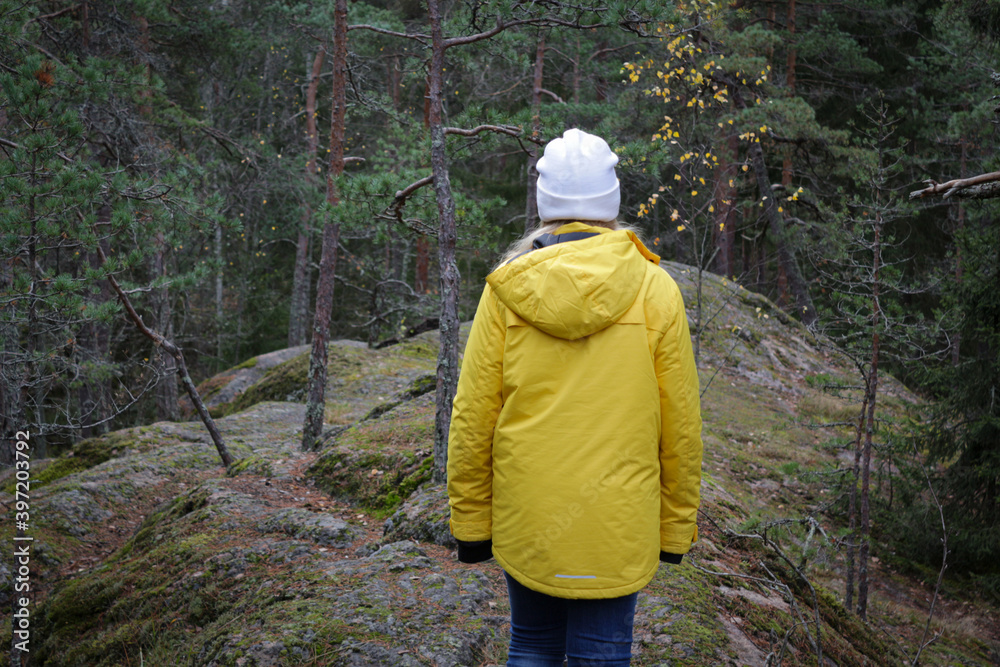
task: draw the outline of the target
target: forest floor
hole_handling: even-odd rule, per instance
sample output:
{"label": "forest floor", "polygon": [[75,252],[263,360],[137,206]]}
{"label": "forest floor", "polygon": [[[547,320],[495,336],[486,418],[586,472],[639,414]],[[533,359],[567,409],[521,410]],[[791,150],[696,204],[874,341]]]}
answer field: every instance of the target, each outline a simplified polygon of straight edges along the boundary
{"label": "forest floor", "polygon": [[[319,452],[299,451],[307,354],[286,353],[262,362],[252,359],[202,385],[236,462],[227,474],[200,422],[164,422],[119,431],[80,443],[64,457],[31,463],[31,655],[32,665],[501,665],[505,660],[509,618],[502,573],[494,561],[470,567],[457,563],[447,530],[445,492],[429,483],[436,334],[430,332],[381,351],[342,341],[331,345],[326,442]],[[867,624],[844,608],[843,471],[851,465],[850,428],[828,425],[854,420],[859,407],[850,365],[831,345],[790,320],[770,302],[716,276],[704,275],[700,353],[705,449],[701,538],[680,566],[663,566],[639,597],[633,646],[633,665],[813,665],[863,665],[911,664],[921,643],[937,573],[896,558],[887,543],[875,543]],[[960,578],[945,580],[920,658],[922,665],[1000,665],[1000,611]],[[880,413],[887,422],[905,416],[920,400],[889,378]],[[692,305],[697,276],[686,266],[666,264]],[[10,610],[13,574],[6,557],[0,567],[0,609]],[[10,641],[11,624],[3,617],[0,641]],[[13,521],[5,521],[0,536],[9,545]],[[8,478],[1,501],[13,512]]]}

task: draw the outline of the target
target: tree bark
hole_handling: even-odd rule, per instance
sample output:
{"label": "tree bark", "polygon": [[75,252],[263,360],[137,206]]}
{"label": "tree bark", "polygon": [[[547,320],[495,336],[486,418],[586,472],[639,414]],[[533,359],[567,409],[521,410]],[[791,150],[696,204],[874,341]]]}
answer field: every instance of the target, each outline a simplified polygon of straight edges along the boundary
{"label": "tree bark", "polygon": [[[104,433],[107,429],[106,420],[111,416],[107,398],[112,391],[109,380],[97,380],[87,377],[81,385],[78,396],[79,400],[81,431],[79,435],[83,438],[93,437]],[[90,363],[95,365],[106,364],[110,358],[110,343],[111,333],[107,324],[98,320],[92,320],[81,328],[77,346],[80,356]],[[111,205],[104,204],[98,209],[96,222],[100,225],[110,223],[112,212]],[[98,252],[83,252],[82,257],[95,272],[101,265],[101,258]],[[90,297],[94,303],[105,303],[116,298],[102,285],[97,293]],[[99,240],[102,251],[106,251],[107,240]]]}
{"label": "tree bark", "polygon": [[[419,234],[416,240],[416,253],[414,269],[414,290],[422,296],[428,292],[429,280],[429,243],[425,234]],[[429,74],[426,80],[426,94],[424,100],[424,112],[423,116],[425,128],[430,128],[431,106],[431,82]]]}
{"label": "tree bark", "polygon": [[877,400],[879,353],[880,349],[879,328],[881,324],[880,287],[880,247],[882,220],[882,212],[876,209],[874,230],[872,311],[872,324],[873,328],[868,388],[867,418],[864,448],[862,453],[861,474],[860,541],[858,559],[858,600],[857,613],[863,619],[867,619],[868,587],[868,568],[870,553],[870,507],[869,496],[871,459],[874,428],[874,418]]}
{"label": "tree bark", "polygon": [[[177,421],[178,417],[178,392],[175,377],[178,368],[157,348],[156,360],[151,359],[158,367],[158,371],[161,375],[157,382],[156,397],[157,417],[161,420]],[[169,291],[166,287],[155,289],[153,297],[155,320],[163,331],[163,335],[169,339],[173,337],[172,316]],[[166,243],[162,231],[156,234],[156,250],[153,257],[153,271],[155,278],[160,279],[166,275],[165,259]]]}
{"label": "tree bark", "polygon": [[[311,209],[306,205],[302,218],[296,245],[296,255],[290,309],[288,340],[289,347],[305,344],[307,340],[306,324],[308,317],[308,304],[311,284],[309,266],[311,237],[310,222],[312,215]],[[319,81],[326,50],[321,46],[316,55],[308,75],[305,105],[307,145],[306,182],[311,182],[316,178],[317,168],[318,131],[316,121],[316,99]]]}
{"label": "tree bark", "polygon": [[[540,117],[541,97],[543,85],[543,72],[545,52],[545,34],[540,32],[537,44],[531,103],[532,113],[532,136],[535,140],[539,137],[541,129]],[[537,196],[537,175],[536,165],[538,161],[538,147],[529,153],[526,172],[527,178],[526,211],[525,230],[530,231],[538,225]]]}
{"label": "tree bark", "polygon": [[[25,428],[19,378],[23,364],[17,358],[21,356],[17,348],[18,335],[16,323],[16,306],[0,310],[0,368],[0,466],[13,466],[15,461],[15,432]],[[13,273],[9,260],[5,259],[0,262],[0,291],[5,293],[13,282]]]}
{"label": "tree bark", "polygon": [[[327,347],[334,292],[334,282],[340,231],[340,223],[331,217],[324,222],[321,260],[316,299],[308,385],[307,406],[301,446],[306,451],[312,449],[322,432],[327,374]],[[335,179],[343,173],[346,105],[347,13],[347,0],[335,0],[334,10],[333,67],[333,85],[330,136],[330,155],[326,186],[326,200],[331,210],[340,204]]]}
{"label": "tree bark", "polygon": [[797,50],[793,41],[796,31],[796,0],[788,0],[787,11],[787,29],[791,38],[788,46],[786,80],[786,84],[791,95],[794,95],[796,83],[796,70]]}
{"label": "tree bark", "polygon": [[[960,362],[961,344],[961,328],[956,328],[953,332],[951,338],[952,347],[951,354],[953,366],[958,366]],[[963,265],[962,249],[960,244],[956,244],[954,261],[955,267],[954,272],[956,285],[962,283],[964,270]],[[967,145],[964,136],[960,141],[961,146],[960,173],[961,177],[965,179],[966,173]],[[961,235],[965,226],[965,205],[959,202],[957,209],[957,232]]]}
{"label": "tree bark", "polygon": [[431,24],[432,50],[429,72],[429,114],[432,170],[439,217],[438,254],[440,269],[440,295],[441,299],[440,330],[441,343],[438,357],[433,480],[442,484],[446,480],[447,449],[451,412],[458,378],[459,326],[458,313],[459,273],[455,258],[456,236],[455,208],[450,185],[446,147],[446,136],[443,124],[443,86],[445,49],[440,8],[437,0],[428,0],[429,19]]}
{"label": "tree bark", "polygon": [[851,486],[848,498],[848,515],[847,568],[845,584],[845,608],[849,609],[853,608],[856,569],[857,563],[857,526],[858,484],[860,476],[864,427],[867,411],[868,392],[866,388],[862,406],[859,414],[854,443],[854,454],[853,465],[850,478]]}
{"label": "tree bark", "polygon": [[[224,259],[223,232],[221,224],[217,224],[214,231],[216,262],[216,272],[214,277],[215,299],[216,355],[218,359],[224,359],[224,318],[225,314],[224,303]],[[242,308],[244,300],[239,298],[240,308],[240,318],[242,318]],[[237,341],[241,339],[238,332]]]}

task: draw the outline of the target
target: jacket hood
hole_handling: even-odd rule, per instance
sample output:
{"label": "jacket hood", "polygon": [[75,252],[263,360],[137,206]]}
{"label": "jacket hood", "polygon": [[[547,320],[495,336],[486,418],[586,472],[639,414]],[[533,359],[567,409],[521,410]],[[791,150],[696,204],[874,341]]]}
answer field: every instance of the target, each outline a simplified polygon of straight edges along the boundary
{"label": "jacket hood", "polygon": [[487,281],[504,305],[532,325],[550,335],[567,340],[575,340],[598,332],[614,323],[633,305],[643,283],[647,261],[658,262],[659,257],[647,249],[632,232],[620,230],[616,231],[575,222],[556,229],[555,235],[571,232],[597,232],[597,236],[550,246],[532,251],[506,264],[487,276]]}

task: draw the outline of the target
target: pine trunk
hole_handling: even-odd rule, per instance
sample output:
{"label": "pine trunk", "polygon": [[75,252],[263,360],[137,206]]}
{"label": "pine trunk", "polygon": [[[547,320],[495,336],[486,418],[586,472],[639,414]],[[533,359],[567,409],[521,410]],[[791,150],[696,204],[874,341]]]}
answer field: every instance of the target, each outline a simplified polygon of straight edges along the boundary
{"label": "pine trunk", "polygon": [[881,211],[876,211],[876,218],[874,228],[872,312],[872,328],[873,326],[868,393],[868,409],[864,448],[862,456],[861,483],[860,534],[857,614],[864,620],[867,616],[868,588],[868,568],[870,553],[870,506],[869,497],[871,457],[875,424],[874,419],[877,399],[879,354],[880,348],[879,328],[881,324],[880,291],[880,241],[882,221]]}
{"label": "pine trunk", "polygon": [[[956,329],[951,336],[951,361],[954,366],[958,366],[960,362],[961,340],[961,329]],[[963,259],[961,246],[957,245],[955,249],[954,264],[955,283],[961,284],[963,280]],[[967,156],[967,143],[963,137],[960,141],[961,146],[960,169],[960,178],[967,178],[966,164]],[[965,227],[965,206],[960,200],[957,205],[957,234],[961,235]]]}
{"label": "pine trunk", "polygon": [[[416,238],[416,253],[414,271],[414,290],[419,295],[426,295],[429,291],[429,274],[430,256],[429,241],[425,235],[421,234]],[[426,80],[426,94],[424,98],[424,112],[423,116],[425,128],[429,130],[432,111],[431,106],[431,79],[430,74]]]}
{"label": "pine trunk", "polygon": [[[311,450],[315,445],[322,432],[325,402],[325,392],[327,376],[327,349],[330,321],[332,311],[337,254],[340,232],[339,222],[328,218],[324,223],[321,260],[317,289],[310,363],[306,413],[302,439],[302,450]],[[334,13],[333,85],[330,136],[330,160],[327,174],[326,199],[332,210],[340,203],[335,180],[343,171],[344,162],[343,158],[346,106],[347,12],[347,0],[335,0]]]}
{"label": "pine trunk", "polygon": [[775,203],[768,176],[762,148],[758,142],[751,142],[750,147],[751,164],[754,170],[761,198],[766,198],[763,202],[768,221],[769,230],[777,247],[779,264],[785,274],[790,292],[795,304],[795,310],[805,325],[811,325],[817,320],[817,313],[809,294],[807,286],[799,268],[795,252],[782,216]]}
{"label": "pine trunk", "polygon": [[[80,437],[85,438],[93,437],[104,433],[108,429],[106,420],[111,416],[107,400],[110,391],[109,382],[93,379],[88,376],[80,386],[78,395],[80,414]],[[108,324],[97,320],[92,320],[82,327],[78,340],[79,358],[87,363],[95,365],[106,363],[110,358],[110,333]],[[101,265],[100,254],[95,252],[83,252],[83,260],[95,271],[99,270]],[[94,304],[105,303],[115,298],[103,284],[92,298]],[[98,224],[109,224],[112,212],[110,205],[103,205],[97,210]],[[105,252],[108,248],[107,241],[103,239],[100,243]]]}
{"label": "pine trunk", "polygon": [[[536,55],[531,103],[532,109],[532,138],[538,139],[541,129],[540,113],[545,49],[545,37],[543,32],[539,36],[536,48]],[[526,172],[527,178],[526,211],[525,230],[530,231],[538,226],[537,195],[537,180],[538,176],[536,168],[538,160],[538,148],[529,153]]]}
{"label": "pine trunk", "polygon": [[432,48],[429,87],[429,114],[432,170],[439,217],[438,254],[440,269],[440,349],[438,358],[433,480],[442,484],[446,480],[447,450],[452,405],[458,380],[459,324],[458,314],[459,274],[455,256],[456,236],[455,208],[450,186],[443,116],[443,85],[445,48],[442,27],[442,19],[438,0],[427,0],[431,26]]}
{"label": "pine trunk", "polygon": [[[178,417],[178,392],[176,379],[177,369],[172,359],[159,348],[157,348],[157,371],[160,376],[157,383],[156,392],[157,417],[161,420],[176,421]],[[155,321],[166,338],[173,338],[172,317],[169,290],[165,287],[154,290],[153,303],[155,314]],[[159,232],[156,238],[156,249],[153,259],[153,273],[156,278],[163,278],[166,274],[166,264],[165,260],[166,244],[163,233]]]}
{"label": "pine trunk", "polygon": [[[19,338],[16,325],[17,317],[17,306],[0,310],[0,378],[0,467],[13,466],[15,461],[15,432],[25,428],[19,378],[23,368],[16,342]],[[7,293],[13,282],[13,273],[8,262],[0,262],[0,293]]]}
{"label": "pine trunk", "polygon": [[848,523],[847,556],[845,590],[845,607],[850,610],[853,606],[857,560],[856,556],[858,536],[857,527],[858,485],[860,473],[864,427],[867,411],[867,405],[868,393],[867,388],[859,416],[854,443],[854,454],[853,465],[850,478],[850,489],[848,497]]}
{"label": "pine trunk", "polygon": [[[307,339],[308,306],[311,282],[309,269],[311,237],[310,223],[313,211],[307,205],[303,213],[296,244],[296,252],[290,308],[288,339],[288,346],[293,347],[305,344]],[[305,106],[307,146],[306,182],[311,182],[316,178],[317,168],[318,131],[316,120],[316,101],[318,86],[326,50],[320,47],[308,72]]]}
{"label": "pine trunk", "polygon": [[786,77],[786,85],[790,94],[794,96],[796,84],[796,72],[797,50],[795,46],[794,41],[796,30],[796,4],[795,0],[788,0],[787,11],[787,28],[791,41],[788,46]]}
{"label": "pine trunk", "polygon": [[[216,349],[217,358],[221,360],[224,356],[224,318],[225,314],[224,301],[224,261],[223,230],[221,225],[216,225],[215,232],[215,250],[217,267],[214,279],[215,297]],[[239,311],[242,318],[242,311],[243,299],[239,298]],[[241,339],[238,331],[237,336],[237,345]]]}

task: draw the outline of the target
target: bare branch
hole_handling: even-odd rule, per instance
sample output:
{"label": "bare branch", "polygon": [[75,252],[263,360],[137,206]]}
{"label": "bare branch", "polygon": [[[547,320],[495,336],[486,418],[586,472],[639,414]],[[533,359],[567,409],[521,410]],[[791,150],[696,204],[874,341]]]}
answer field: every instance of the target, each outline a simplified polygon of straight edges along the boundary
{"label": "bare branch", "polygon": [[548,95],[561,104],[565,104],[565,102],[560,96],[553,92],[544,88],[540,88],[540,92]]}
{"label": "bare branch", "polygon": [[393,221],[424,234],[434,235],[433,230],[419,230],[417,225],[411,223],[418,222],[404,219],[403,212],[408,197],[421,188],[432,184],[434,180],[433,175],[423,178],[396,192],[394,196],[394,202],[382,213],[377,215],[377,217]]}
{"label": "bare branch", "polygon": [[544,17],[536,17],[516,20],[506,23],[500,19],[494,28],[477,34],[445,39],[443,43],[443,48],[468,44],[488,39],[509,28],[521,25],[550,26],[559,26],[584,30],[593,29],[606,26],[602,23],[584,25],[576,22]]}
{"label": "bare branch", "polygon": [[430,39],[429,35],[417,33],[405,33],[389,30],[375,26],[366,24],[348,25],[347,30],[359,30],[359,29],[372,31],[377,33],[416,41],[426,45]]}
{"label": "bare branch", "polygon": [[433,176],[428,176],[415,182],[403,189],[396,192],[394,196],[395,202],[394,206],[399,206],[415,191],[433,183]]}
{"label": "bare branch", "polygon": [[[932,179],[924,181],[927,187],[910,193],[909,198],[916,199],[943,193],[943,198],[947,199],[953,196],[972,196],[970,195],[962,195],[959,191],[975,186],[994,183],[1000,180],[1000,170],[963,179],[955,179],[942,183],[938,183]],[[996,192],[989,196],[1000,196],[1000,190],[990,188]]]}
{"label": "bare branch", "polygon": [[81,6],[78,4],[76,4],[57,11],[49,14],[34,17],[31,21],[40,21],[59,17],[59,16],[76,11]]}
{"label": "bare branch", "polygon": [[521,128],[509,125],[481,125],[471,129],[451,127],[444,127],[445,134],[454,134],[468,137],[475,136],[484,131],[490,131],[516,137],[521,136],[522,132]]}

